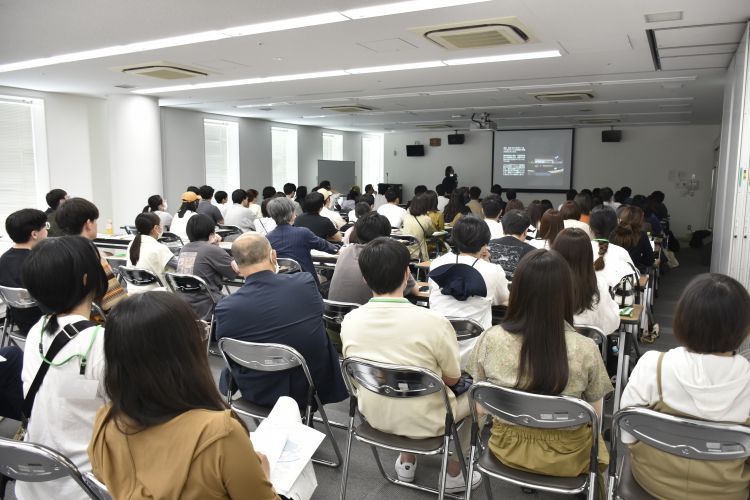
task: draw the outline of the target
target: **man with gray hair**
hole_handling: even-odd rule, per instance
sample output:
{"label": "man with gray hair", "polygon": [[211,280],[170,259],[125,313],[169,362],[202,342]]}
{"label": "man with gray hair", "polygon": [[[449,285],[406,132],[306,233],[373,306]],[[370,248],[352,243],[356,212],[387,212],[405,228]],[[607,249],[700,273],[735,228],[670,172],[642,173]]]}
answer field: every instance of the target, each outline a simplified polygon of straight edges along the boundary
{"label": "man with gray hair", "polygon": [[311,273],[317,286],[319,283],[310,252],[314,249],[335,255],[338,251],[338,247],[315,235],[310,229],[303,227],[297,227],[293,225],[296,217],[294,204],[291,200],[285,197],[271,199],[267,206],[268,213],[278,226],[267,235],[268,240],[279,257],[293,259],[299,263],[304,271]]}
{"label": "man with gray hair", "polygon": [[[322,319],[323,303],[314,280],[308,273],[276,274],[276,253],[265,236],[255,233],[245,233],[233,242],[232,253],[240,273],[245,279],[244,285],[216,306],[217,339],[225,337],[251,342],[284,344],[296,349],[305,359],[322,403],[327,404],[344,400],[348,395],[341,373],[337,354],[327,335]],[[301,368],[276,372],[259,372],[232,365],[231,377],[244,398],[257,405],[272,408],[280,396],[289,396],[296,400],[301,409],[307,404],[308,384]],[[220,388],[224,395],[231,386],[229,371],[225,368],[221,375]],[[290,201],[284,197],[276,200]]]}

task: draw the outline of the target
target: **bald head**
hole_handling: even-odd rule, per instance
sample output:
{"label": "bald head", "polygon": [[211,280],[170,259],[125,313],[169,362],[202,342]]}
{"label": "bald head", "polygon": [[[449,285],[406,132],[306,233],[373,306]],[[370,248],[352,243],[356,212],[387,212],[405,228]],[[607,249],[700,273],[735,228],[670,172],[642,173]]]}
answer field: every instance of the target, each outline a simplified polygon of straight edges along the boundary
{"label": "bald head", "polygon": [[250,232],[242,235],[235,240],[232,245],[232,254],[235,261],[239,268],[253,266],[262,263],[270,262],[271,246],[265,236],[255,233]]}

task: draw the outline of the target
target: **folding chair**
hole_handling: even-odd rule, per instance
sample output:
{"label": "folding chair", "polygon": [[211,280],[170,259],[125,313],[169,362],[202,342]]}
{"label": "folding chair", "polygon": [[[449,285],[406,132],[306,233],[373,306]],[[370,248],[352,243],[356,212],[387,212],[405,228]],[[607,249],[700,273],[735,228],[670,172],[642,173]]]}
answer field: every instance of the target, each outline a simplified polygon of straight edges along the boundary
{"label": "folding chair", "polygon": [[[440,500],[446,496],[458,498],[445,493],[450,438],[453,438],[455,448],[465,477],[471,478],[471,472],[467,477],[465,462],[461,449],[457,432],[458,426],[455,421],[448,396],[448,389],[439,376],[427,369],[371,361],[353,357],[344,359],[342,366],[345,381],[350,393],[347,445],[339,500],[345,499],[352,442],[352,438],[370,445],[378,468],[383,477],[393,484],[436,494]],[[365,390],[386,398],[415,398],[441,393],[446,409],[444,434],[436,437],[420,439],[411,439],[372,428],[358,410],[358,395],[360,390]],[[438,489],[394,479],[385,472],[378,453],[377,448],[422,455],[432,455],[443,454]],[[361,423],[355,426],[354,421],[358,413]],[[414,419],[420,419],[421,415],[413,415]]]}
{"label": "folding chair", "polygon": [[[199,319],[208,325],[211,333],[215,330],[215,317],[214,313],[216,301],[207,284],[203,279],[195,275],[166,272],[165,277],[169,289],[176,294],[186,296],[204,296],[210,299],[211,306]],[[209,333],[207,344],[207,353],[219,355],[213,352],[210,347],[213,335]]]}
{"label": "folding chair", "polygon": [[418,249],[418,262],[422,262],[425,260],[423,254],[421,245],[419,241],[416,237],[410,235],[398,234],[391,234],[391,238],[402,242],[408,247],[416,246]]}
{"label": "folding chair", "polygon": [[293,273],[302,272],[302,268],[300,264],[296,260],[289,258],[277,258],[277,263],[280,269],[279,272],[283,274],[289,274]]}
{"label": "folding chair", "polygon": [[346,314],[360,306],[361,305],[355,303],[341,302],[323,299],[324,309],[322,317],[326,328],[337,351],[341,354],[342,348],[342,344],[340,336],[341,329],[341,325]]}
{"label": "folding chair", "polygon": [[630,407],[617,411],[613,417],[609,470],[608,499],[626,499],[630,500],[653,499],[632,477],[629,453],[622,451],[624,444],[620,442],[620,432],[627,432],[644,444],[669,454],[691,460],[713,461],[736,460],[744,460],[750,457],[750,429],[742,425],[710,422],[674,416],[641,407]]}
{"label": "folding chair", "polygon": [[465,366],[472,351],[476,343],[476,339],[484,332],[484,328],[476,321],[470,318],[447,317],[454,329],[456,333],[457,340],[459,344],[459,350],[461,366]]}
{"label": "folding chair", "polygon": [[[587,500],[594,500],[598,461],[599,419],[593,407],[584,401],[566,396],[555,396],[541,395],[500,387],[487,382],[477,382],[469,390],[470,410],[472,415],[471,452],[469,467],[469,478],[475,468],[483,474],[523,487],[550,492],[569,495],[575,495],[587,490]],[[543,429],[555,429],[575,427],[591,424],[592,443],[589,472],[576,477],[557,477],[527,472],[507,466],[497,459],[482,440],[478,424],[477,405],[481,406],[488,414],[513,424],[527,427]],[[487,499],[493,498],[488,479],[485,483]],[[471,491],[467,490],[466,500],[471,500]]]}
{"label": "folding chair", "polygon": [[216,226],[223,232],[223,238],[234,236],[238,236],[244,233],[243,232],[242,229],[237,226],[233,225],[222,225],[220,224]]}
{"label": "folding chair", "polygon": [[605,366],[607,366],[607,337],[601,329],[592,325],[576,324],[572,326],[579,333],[592,339],[599,346]]}
{"label": "folding chair", "polygon": [[120,227],[127,233],[125,234],[134,235],[138,234],[138,232],[136,226],[132,225],[125,225]]}
{"label": "folding chair", "polygon": [[10,344],[11,341],[16,344],[19,342],[25,342],[26,337],[19,332],[15,333],[11,331],[15,325],[12,318],[10,307],[21,309],[26,309],[34,307],[38,307],[38,304],[25,288],[17,288],[0,286],[0,296],[6,305],[6,314],[3,326],[3,335],[0,347]]}
{"label": "folding chair", "polygon": [[[44,482],[69,477],[77,483],[89,498],[96,500],[102,498],[88,486],[79,470],[67,457],[48,447],[33,443],[0,438],[0,474],[10,479],[23,482]],[[0,480],[0,498],[4,498],[7,479]]]}
{"label": "folding chair", "polygon": [[111,500],[112,498],[108,490],[105,485],[98,480],[91,472],[87,472],[82,475],[84,481],[95,494],[98,500]]}
{"label": "folding chair", "polygon": [[184,244],[181,238],[176,234],[169,232],[163,232],[161,236],[157,241],[161,243],[167,244],[172,243],[177,243],[181,246]]}
{"label": "folding chair", "polygon": [[164,286],[161,280],[157,275],[150,271],[142,268],[124,267],[120,267],[118,271],[126,283],[134,287],[141,287],[153,285],[155,284],[161,287]]}
{"label": "folding chair", "polygon": [[[232,365],[230,361],[246,369],[264,372],[274,372],[300,368],[304,374],[308,384],[308,398],[304,418],[304,423],[313,428],[313,404],[317,405],[316,411],[320,413],[328,437],[333,447],[336,457],[335,461],[314,458],[313,462],[326,466],[336,468],[342,464],[342,456],[332,432],[332,428],[322,403],[319,397],[309,369],[303,356],[296,350],[286,345],[267,343],[253,343],[230,338],[221,338],[218,343],[221,354],[232,378]],[[227,403],[238,413],[252,418],[256,421],[267,418],[272,409],[257,405],[241,397],[233,400],[231,387],[227,394]]]}

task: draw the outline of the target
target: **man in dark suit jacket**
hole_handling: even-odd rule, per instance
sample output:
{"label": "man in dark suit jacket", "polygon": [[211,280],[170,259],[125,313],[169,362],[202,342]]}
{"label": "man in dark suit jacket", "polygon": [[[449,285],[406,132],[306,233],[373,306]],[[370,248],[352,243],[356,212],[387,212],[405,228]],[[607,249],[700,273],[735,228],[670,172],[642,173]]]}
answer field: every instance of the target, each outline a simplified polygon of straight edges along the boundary
{"label": "man in dark suit jacket", "polygon": [[[240,289],[220,302],[216,308],[217,338],[227,337],[252,342],[284,344],[295,349],[305,358],[318,394],[323,404],[333,403],[346,399],[348,395],[341,373],[337,354],[327,335],[322,319],[323,303],[315,281],[310,273],[276,274],[276,253],[264,236],[254,233],[246,233],[233,242],[232,253],[245,283]],[[280,396],[291,396],[302,409],[307,405],[308,384],[301,368],[277,372],[261,372],[233,366],[232,374],[244,398],[260,406],[273,407]],[[221,376],[220,387],[222,393],[227,393],[228,375],[226,368]]]}

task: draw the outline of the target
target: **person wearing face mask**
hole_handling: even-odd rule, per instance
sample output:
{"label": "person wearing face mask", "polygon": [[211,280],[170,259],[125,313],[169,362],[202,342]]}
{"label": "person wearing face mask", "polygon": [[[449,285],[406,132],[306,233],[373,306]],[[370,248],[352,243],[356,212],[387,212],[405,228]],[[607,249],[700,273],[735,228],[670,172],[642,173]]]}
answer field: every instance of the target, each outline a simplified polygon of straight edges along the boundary
{"label": "person wearing face mask", "polygon": [[167,213],[168,205],[161,195],[153,195],[148,198],[148,205],[144,207],[142,213],[154,213],[159,217],[161,226],[164,230],[168,230],[171,224],[173,217],[168,211]]}
{"label": "person wearing face mask", "polygon": [[[157,241],[163,232],[160,218],[154,212],[145,212],[138,215],[134,221],[138,233],[127,249],[128,265],[133,267],[150,271],[159,277],[163,284],[167,284],[163,274],[168,270],[174,270],[177,266],[177,258],[167,246]],[[128,293],[139,293],[159,288],[157,284],[136,287],[128,284]]]}
{"label": "person wearing face mask", "polygon": [[[240,273],[245,279],[244,286],[217,304],[215,312],[217,340],[224,337],[253,342],[282,344],[295,348],[305,359],[323,405],[345,400],[348,395],[341,373],[337,353],[327,334],[322,320],[323,302],[311,273],[277,274],[276,253],[266,237],[257,233],[244,233],[232,243],[232,254]],[[244,398],[257,405],[272,408],[280,396],[290,396],[302,409],[306,406],[309,387],[301,368],[274,372],[251,371],[233,364],[231,374],[227,368],[221,373],[220,390],[225,395],[229,388],[238,388]]]}

